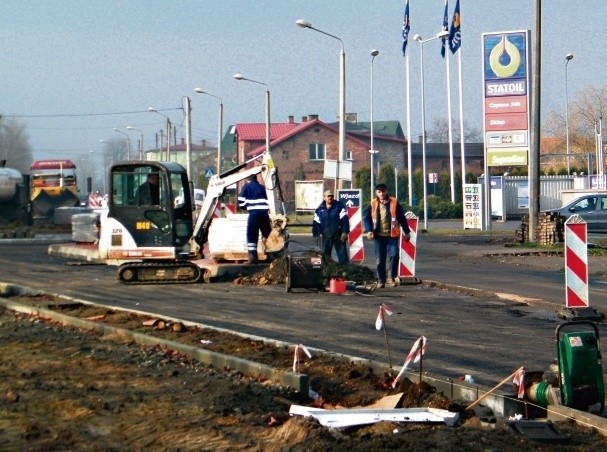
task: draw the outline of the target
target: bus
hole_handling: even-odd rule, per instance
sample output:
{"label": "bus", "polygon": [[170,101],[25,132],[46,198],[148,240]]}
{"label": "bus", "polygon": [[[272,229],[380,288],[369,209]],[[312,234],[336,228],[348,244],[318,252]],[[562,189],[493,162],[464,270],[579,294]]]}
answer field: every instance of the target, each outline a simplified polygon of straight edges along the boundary
{"label": "bus", "polygon": [[71,160],[38,160],[33,162],[30,168],[30,195],[32,214],[33,220],[52,220],[54,216],[54,210],[59,207],[70,207],[79,206],[78,190],[76,172],[76,166]]}

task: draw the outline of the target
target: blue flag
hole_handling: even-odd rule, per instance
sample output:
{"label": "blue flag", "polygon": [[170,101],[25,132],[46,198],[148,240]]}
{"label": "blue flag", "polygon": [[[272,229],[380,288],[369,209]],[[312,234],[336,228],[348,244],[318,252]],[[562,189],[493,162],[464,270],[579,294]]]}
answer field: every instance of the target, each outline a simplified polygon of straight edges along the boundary
{"label": "blue flag", "polygon": [[[448,0],[445,0],[445,5],[443,21],[442,27],[442,31],[448,31],[449,29],[448,12]],[[447,36],[440,39],[442,44],[441,47],[441,55],[444,59],[445,56]]]}
{"label": "blue flag", "polygon": [[409,0],[407,0],[406,3],[404,13],[403,25],[402,32],[403,42],[402,47],[403,57],[406,53],[406,49],[408,42],[408,37],[410,29],[409,8]]}
{"label": "blue flag", "polygon": [[460,27],[461,23],[460,18],[460,5],[459,0],[457,0],[454,12],[450,30],[449,39],[449,46],[452,53],[455,54],[461,45],[461,34]]}

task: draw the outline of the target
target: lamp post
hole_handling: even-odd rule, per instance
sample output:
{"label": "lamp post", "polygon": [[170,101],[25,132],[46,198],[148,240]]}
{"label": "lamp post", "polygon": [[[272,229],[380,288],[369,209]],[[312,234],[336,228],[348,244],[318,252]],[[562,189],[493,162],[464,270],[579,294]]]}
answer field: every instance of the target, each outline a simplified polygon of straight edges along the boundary
{"label": "lamp post", "polygon": [[238,73],[234,75],[235,79],[240,81],[243,80],[248,81],[265,86],[266,88],[265,104],[266,114],[266,128],[265,132],[266,144],[266,152],[270,153],[270,93],[268,85],[265,83],[250,79],[245,77],[241,74]]}
{"label": "lamp post", "polygon": [[427,205],[427,185],[426,162],[426,141],[425,118],[425,93],[424,82],[423,47],[425,43],[448,36],[450,32],[443,30],[435,35],[434,37],[424,40],[421,35],[417,34],[414,36],[414,40],[420,43],[420,65],[421,87],[421,99],[422,133],[422,162],[423,184],[423,198],[424,206],[423,210],[424,214],[424,229],[427,229],[427,218],[428,214]]}
{"label": "lamp post", "polygon": [[344,44],[341,38],[316,28],[309,22],[300,18],[296,23],[299,27],[313,30],[325,35],[333,38],[339,41],[341,46],[340,59],[340,73],[339,96],[339,147],[336,168],[335,189],[337,189],[339,178],[339,164],[340,160],[345,159],[345,82],[345,53]]}
{"label": "lamp post", "polygon": [[148,106],[148,111],[154,112],[166,118],[166,130],[167,140],[166,155],[167,161],[170,161],[170,148],[171,134],[171,130],[172,126],[170,118],[157,110],[155,107],[150,106],[149,108]]}
{"label": "lamp post", "polygon": [[130,160],[131,147],[130,138],[128,134],[124,132],[123,132],[117,128],[113,128],[113,130],[126,136],[127,150],[127,160]]}
{"label": "lamp post", "polygon": [[200,88],[195,88],[194,90],[196,93],[203,94],[216,98],[220,101],[218,117],[218,126],[217,149],[217,174],[220,174],[221,168],[221,148],[223,129],[223,102],[221,98],[215,95],[209,93]]}
{"label": "lamp post", "polygon": [[[106,152],[103,152],[103,163],[102,167],[104,171],[102,175],[103,181],[103,188],[104,194],[107,193],[106,186],[106,182],[107,176],[105,172],[105,168],[108,166],[106,160]],[[104,143],[107,150],[107,141],[103,139],[98,140],[100,143]]]}
{"label": "lamp post", "polygon": [[138,148],[139,154],[139,159],[142,160],[143,160],[143,151],[144,147],[143,142],[143,133],[142,131],[131,126],[127,126],[126,129],[140,132],[139,149]]}
{"label": "lamp post", "polygon": [[565,85],[566,105],[566,132],[567,166],[567,174],[570,175],[570,145],[569,128],[568,105],[568,81],[567,72],[568,64],[573,58],[573,54],[569,53],[565,57],[566,61],[565,66]]}
{"label": "lamp post", "polygon": [[375,183],[375,177],[374,173],[375,169],[374,156],[376,152],[374,145],[374,119],[373,115],[374,111],[373,95],[374,87],[373,71],[374,65],[374,60],[377,55],[379,55],[379,51],[376,49],[371,50],[371,59],[370,82],[370,152],[370,163],[371,168],[370,189],[370,194],[373,198]]}

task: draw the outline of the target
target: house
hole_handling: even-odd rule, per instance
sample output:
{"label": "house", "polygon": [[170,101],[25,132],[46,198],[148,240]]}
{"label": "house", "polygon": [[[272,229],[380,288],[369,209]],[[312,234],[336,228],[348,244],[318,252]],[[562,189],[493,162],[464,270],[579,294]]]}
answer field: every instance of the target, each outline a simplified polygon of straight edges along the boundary
{"label": "house", "polygon": [[[317,115],[310,115],[302,118],[302,122],[298,124],[290,121],[278,126],[275,130],[281,127],[284,133],[271,139],[271,150],[275,164],[279,170],[279,175],[284,199],[288,209],[292,207],[295,197],[295,180],[323,180],[325,165],[325,160],[338,160],[339,138],[339,129],[332,126],[320,120]],[[235,133],[240,163],[258,155],[265,151],[265,124],[237,124]],[[352,161],[352,175],[364,167],[369,165],[369,145],[364,141],[349,134],[345,136],[346,160]],[[242,137],[256,136],[258,138],[250,142]],[[325,180],[325,188],[333,187],[332,182]],[[350,188],[351,180],[344,180],[343,185]],[[250,130],[256,126],[256,132]]]}

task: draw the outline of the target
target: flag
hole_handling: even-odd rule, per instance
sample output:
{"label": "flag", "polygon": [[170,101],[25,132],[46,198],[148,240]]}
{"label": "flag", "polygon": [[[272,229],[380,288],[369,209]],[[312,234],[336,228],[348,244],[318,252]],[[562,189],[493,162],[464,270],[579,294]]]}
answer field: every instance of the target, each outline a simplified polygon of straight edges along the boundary
{"label": "flag", "polygon": [[389,317],[393,313],[387,305],[383,304],[382,304],[379,309],[378,316],[377,315],[375,326],[377,331],[381,330],[382,327],[384,323],[384,316],[386,313]]}
{"label": "flag", "polygon": [[449,41],[449,46],[452,53],[455,54],[461,45],[461,34],[460,27],[461,23],[460,16],[460,6],[459,0],[457,0],[454,12],[448,39]]}
{"label": "flag", "polygon": [[408,42],[408,37],[410,29],[409,8],[409,0],[407,0],[406,3],[404,13],[403,26],[402,31],[403,43],[402,47],[403,57],[406,53],[406,49]]}
{"label": "flag", "polygon": [[306,347],[302,344],[298,344],[295,348],[294,354],[293,371],[294,372],[298,372],[299,370],[299,361],[300,363],[299,355],[299,351],[300,349],[304,351],[306,355],[310,358],[312,357],[310,353]]}
{"label": "flag", "polygon": [[[448,0],[445,0],[445,5],[442,29],[441,31],[448,31],[449,29],[448,12]],[[444,59],[445,56],[447,36],[440,39],[442,44],[441,47],[441,55]]]}
{"label": "flag", "polygon": [[402,376],[407,369],[411,362],[416,363],[420,361],[422,355],[425,354],[426,344],[427,340],[424,336],[420,336],[416,341],[412,347],[407,357],[401,370],[397,376],[392,383],[392,387],[395,388],[400,380]]}
{"label": "flag", "polygon": [[520,399],[524,399],[525,395],[525,382],[524,384],[525,376],[525,368],[521,367],[515,374],[513,381],[514,384],[517,385],[518,389],[517,397]]}

